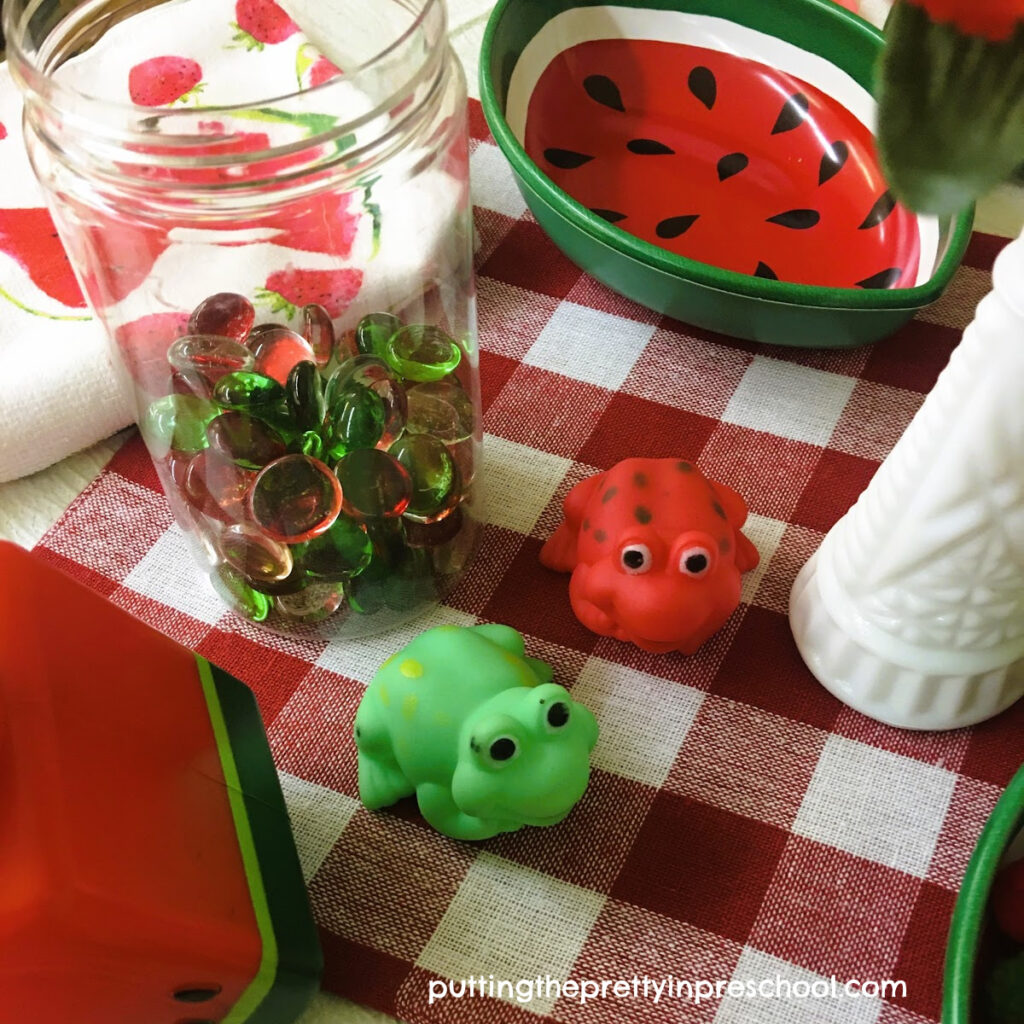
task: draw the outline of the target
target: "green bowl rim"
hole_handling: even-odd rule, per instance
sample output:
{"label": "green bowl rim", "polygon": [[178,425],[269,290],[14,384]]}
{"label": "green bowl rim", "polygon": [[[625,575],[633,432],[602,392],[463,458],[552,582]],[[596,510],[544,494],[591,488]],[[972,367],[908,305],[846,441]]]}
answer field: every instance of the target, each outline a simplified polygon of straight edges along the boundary
{"label": "green bowl rim", "polygon": [[[613,226],[567,194],[539,169],[512,133],[498,102],[491,72],[494,37],[505,10],[522,0],[498,0],[488,19],[481,48],[479,80],[483,113],[497,144],[522,184],[573,226],[614,251],[644,265],[698,285],[728,293],[801,307],[876,311],[918,309],[938,299],[960,264],[971,235],[975,207],[969,206],[954,217],[943,255],[930,278],[922,284],[901,289],[860,289],[806,285],[756,277],[676,255]],[[820,8],[852,32],[859,33],[880,51],[884,34],[868,22],[830,0],[784,0],[792,5]],[[662,3],[648,4],[641,0],[584,0],[574,6],[618,5],[637,8],[662,7]],[[818,53],[843,70],[842,65],[825,53]],[[785,18],[776,16],[777,24],[785,24]],[[835,50],[841,52],[841,39]]]}
{"label": "green bowl rim", "polygon": [[1006,849],[1024,823],[1024,765],[1022,765],[996,803],[981,833],[967,867],[952,917],[946,951],[942,1015],[943,1024],[970,1024],[976,960],[985,912],[994,878]]}

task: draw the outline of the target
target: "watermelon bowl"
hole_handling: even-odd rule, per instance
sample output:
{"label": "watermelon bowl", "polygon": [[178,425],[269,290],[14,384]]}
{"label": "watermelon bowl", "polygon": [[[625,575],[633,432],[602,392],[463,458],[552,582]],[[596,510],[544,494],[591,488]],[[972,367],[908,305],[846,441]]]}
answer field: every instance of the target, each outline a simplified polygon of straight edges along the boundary
{"label": "watermelon bowl", "polygon": [[992,896],[998,874],[1009,862],[1024,859],[1024,768],[1023,764],[997,802],[983,829],[967,867],[955,906],[948,937],[944,974],[942,1024],[1005,1024],[1007,1020],[1019,1021],[1017,1000],[1024,985],[1022,981],[1011,995],[999,990],[999,984],[1006,984],[1007,967],[1002,968],[1003,976],[997,981],[992,968],[1011,957],[1016,964],[1024,954],[1024,949],[1001,935],[992,920]]}
{"label": "watermelon bowl", "polygon": [[612,289],[654,310],[707,329],[750,340],[801,347],[842,348],[878,341],[939,297],[957,268],[970,236],[973,208],[945,220],[913,214],[894,201],[877,165],[873,135],[875,104],[870,91],[883,37],[873,26],[828,0],[622,0],[614,5],[585,0],[498,0],[486,29],[479,68],[484,115],[537,222],[569,259]]}

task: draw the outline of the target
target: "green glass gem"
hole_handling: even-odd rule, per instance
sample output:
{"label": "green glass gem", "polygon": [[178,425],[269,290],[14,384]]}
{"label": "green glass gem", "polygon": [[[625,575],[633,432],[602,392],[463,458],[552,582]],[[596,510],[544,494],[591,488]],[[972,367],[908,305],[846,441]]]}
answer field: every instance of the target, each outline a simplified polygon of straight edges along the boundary
{"label": "green glass gem", "polygon": [[289,410],[297,427],[304,431],[318,430],[323,423],[325,412],[325,403],[321,378],[315,363],[311,361],[306,360],[295,364],[289,372],[286,383],[286,398]]}
{"label": "green glass gem", "polygon": [[287,450],[291,453],[303,454],[322,461],[325,453],[323,441],[319,433],[313,429],[303,433],[294,438],[287,446]]}
{"label": "green glass gem", "polygon": [[355,449],[342,458],[335,468],[342,492],[342,507],[347,514],[359,518],[400,516],[407,507],[412,492],[412,482],[408,471],[389,453],[374,448]]}
{"label": "green glass gem", "polygon": [[218,567],[210,577],[212,585],[222,600],[238,614],[253,621],[258,622],[265,620],[271,609],[271,601],[268,596],[252,588],[244,576],[226,564]]}
{"label": "green glass gem", "polygon": [[356,327],[355,338],[357,347],[360,353],[371,354],[386,358],[386,349],[388,341],[402,326],[401,321],[391,314],[384,312],[370,313],[363,318]]}
{"label": "green glass gem", "polygon": [[385,424],[386,412],[384,401],[375,391],[357,384],[353,384],[335,396],[326,418],[326,450],[331,459],[340,459],[350,451],[358,449],[373,448],[382,437]]}
{"label": "green glass gem", "polygon": [[303,545],[295,551],[301,567],[312,579],[337,582],[359,574],[369,565],[373,552],[373,545],[364,526],[342,514],[325,533]]}
{"label": "green glass gem", "polygon": [[453,460],[444,444],[432,436],[423,434],[406,434],[389,448],[389,452],[408,472],[412,481],[412,493],[404,514],[425,520],[440,516],[450,509],[453,497],[457,502],[457,476]]}
{"label": "green glass gem", "polygon": [[258,408],[269,406],[285,397],[285,390],[279,383],[271,378],[255,372],[247,371],[239,371],[227,374],[218,381],[214,389],[214,399],[225,408],[240,411],[253,411]]}
{"label": "green glass gem", "polygon": [[474,410],[471,398],[454,377],[448,377],[440,380],[417,384],[407,390],[408,414],[406,429],[410,432],[420,434],[431,434],[446,443],[456,443],[474,434]]}
{"label": "green glass gem", "polygon": [[163,459],[172,449],[184,453],[196,453],[208,447],[206,427],[220,413],[220,409],[212,402],[194,395],[168,394],[154,401],[146,411],[141,426],[142,433],[154,457]]}
{"label": "green glass gem", "polygon": [[457,367],[461,359],[461,349],[442,329],[432,325],[407,325],[396,332],[387,343],[385,354],[386,361],[401,377],[418,382],[436,381],[450,373]]}

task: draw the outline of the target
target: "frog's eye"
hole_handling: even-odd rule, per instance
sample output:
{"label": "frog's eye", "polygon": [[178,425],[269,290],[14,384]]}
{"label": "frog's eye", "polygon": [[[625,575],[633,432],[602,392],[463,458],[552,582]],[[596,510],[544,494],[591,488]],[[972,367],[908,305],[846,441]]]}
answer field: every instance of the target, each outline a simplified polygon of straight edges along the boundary
{"label": "frog's eye", "polygon": [[518,753],[518,747],[514,739],[509,736],[501,736],[492,741],[488,749],[488,754],[491,760],[501,763],[506,762],[514,758]]}
{"label": "frog's eye", "polygon": [[560,700],[551,705],[547,711],[546,720],[549,727],[553,730],[559,730],[563,728],[568,724],[570,716],[569,706]]}
{"label": "frog's eye", "polygon": [[712,563],[712,557],[710,551],[702,546],[696,545],[687,548],[681,553],[679,563],[679,570],[684,575],[697,578],[703,577],[708,571]]}
{"label": "frog's eye", "polygon": [[653,562],[649,546],[639,543],[630,543],[623,548],[620,556],[622,568],[627,574],[634,575],[643,574],[650,570]]}

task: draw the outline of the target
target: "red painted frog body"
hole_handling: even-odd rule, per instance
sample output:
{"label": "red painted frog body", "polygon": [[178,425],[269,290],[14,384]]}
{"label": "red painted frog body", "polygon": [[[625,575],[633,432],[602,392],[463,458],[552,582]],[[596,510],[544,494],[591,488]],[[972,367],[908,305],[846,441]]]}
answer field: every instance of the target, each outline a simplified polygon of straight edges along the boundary
{"label": "red painted frog body", "polygon": [[648,652],[661,653],[677,650],[690,655],[725,623],[740,602],[741,574],[759,564],[758,550],[740,530],[748,514],[744,499],[730,487],[706,478],[694,464],[683,460],[631,458],[574,486],[564,502],[564,520],[542,549],[540,559],[547,568],[572,572],[569,591],[572,608],[579,621],[591,631],[633,643]]}

